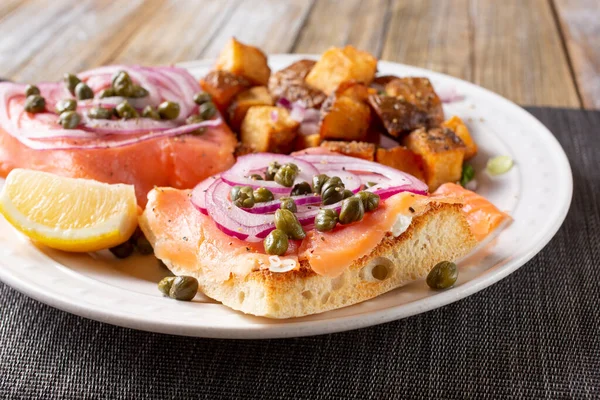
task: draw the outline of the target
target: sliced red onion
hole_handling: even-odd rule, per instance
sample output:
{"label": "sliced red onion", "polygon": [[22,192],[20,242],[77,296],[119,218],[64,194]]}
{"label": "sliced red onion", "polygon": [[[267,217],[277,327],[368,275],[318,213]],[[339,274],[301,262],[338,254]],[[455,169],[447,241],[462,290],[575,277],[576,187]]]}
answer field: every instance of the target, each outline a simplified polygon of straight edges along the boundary
{"label": "sliced red onion", "polygon": [[296,164],[299,168],[299,173],[294,183],[305,182],[311,182],[313,176],[318,174],[318,170],[309,162],[290,156],[267,153],[255,153],[239,157],[236,164],[229,170],[222,174],[222,180],[231,185],[249,186],[254,188],[265,187],[274,193],[283,194],[290,194],[291,188],[285,187],[273,181],[257,181],[249,178],[253,171],[262,170],[266,169],[270,162],[276,161],[281,164],[292,163]]}
{"label": "sliced red onion", "polygon": [[208,215],[208,212],[206,206],[206,194],[210,186],[218,179],[220,179],[220,175],[216,175],[208,178],[201,182],[193,189],[191,199],[192,203],[198,208],[201,213]]}
{"label": "sliced red onion", "polygon": [[89,118],[85,112],[82,116],[83,125],[86,129],[93,130],[95,133],[105,135],[111,134],[120,135],[133,135],[148,132],[159,132],[177,128],[177,125],[171,121],[159,121],[148,118],[137,118],[125,120],[115,120],[97,119]]}
{"label": "sliced red onion", "polygon": [[389,149],[400,146],[398,145],[400,144],[393,139],[381,133],[380,137],[379,146],[386,149]]}
{"label": "sliced red onion", "polygon": [[277,122],[278,120],[278,115],[277,111],[273,110],[272,112],[271,110],[270,117],[272,122]]}
{"label": "sliced red onion", "polygon": [[280,107],[288,109],[288,110],[292,108],[292,104],[291,103],[287,98],[282,97],[277,101],[276,106],[279,107]]}
{"label": "sliced red onion", "polygon": [[362,183],[361,178],[357,175],[348,170],[332,165],[320,165],[318,164],[314,166],[319,170],[319,173],[323,173],[332,176],[336,176],[340,178],[344,184],[346,189],[352,191],[354,194],[360,190]]}
{"label": "sliced red onion", "polygon": [[298,101],[297,101],[292,104],[292,107],[290,113],[290,118],[298,122],[302,122],[304,120],[306,112],[306,108],[302,102]]}
{"label": "sliced red onion", "polygon": [[451,103],[461,101],[464,99],[464,95],[457,92],[456,87],[452,86],[444,86],[442,87],[436,88],[436,92],[443,103]]}
{"label": "sliced red onion", "polygon": [[[250,213],[257,214],[263,214],[275,212],[276,210],[280,208],[281,202],[281,198],[268,202],[254,204],[256,205],[251,208],[244,208],[244,210]],[[321,204],[321,196],[314,194],[306,195],[293,196],[291,197],[295,202],[297,206],[306,205],[317,204]]]}

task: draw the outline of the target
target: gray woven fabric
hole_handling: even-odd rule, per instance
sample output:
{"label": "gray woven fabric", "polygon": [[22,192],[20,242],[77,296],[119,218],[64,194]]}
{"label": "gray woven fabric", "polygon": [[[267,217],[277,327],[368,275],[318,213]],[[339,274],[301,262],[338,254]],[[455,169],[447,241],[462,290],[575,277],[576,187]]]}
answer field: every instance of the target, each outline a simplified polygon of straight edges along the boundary
{"label": "gray woven fabric", "polygon": [[0,398],[124,398],[128,399],[229,398],[297,399],[360,398],[446,398],[450,399],[535,398],[600,398],[600,128],[600,112],[532,108],[531,112],[543,121],[558,137],[572,164],[575,182],[573,203],[565,224],[547,247],[527,265],[497,284],[460,302],[411,318],[361,330],[317,337],[266,341],[234,341],[188,338],[134,331],[80,318],[38,303],[0,283]]}

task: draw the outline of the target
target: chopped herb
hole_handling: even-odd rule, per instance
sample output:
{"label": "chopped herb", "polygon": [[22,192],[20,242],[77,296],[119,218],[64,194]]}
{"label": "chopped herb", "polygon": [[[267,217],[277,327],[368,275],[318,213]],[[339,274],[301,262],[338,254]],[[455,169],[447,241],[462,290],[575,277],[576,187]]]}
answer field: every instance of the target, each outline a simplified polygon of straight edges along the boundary
{"label": "chopped herb", "polygon": [[462,173],[460,181],[461,186],[466,187],[467,184],[471,181],[472,181],[475,175],[475,171],[473,167],[469,164],[464,164],[462,169]]}

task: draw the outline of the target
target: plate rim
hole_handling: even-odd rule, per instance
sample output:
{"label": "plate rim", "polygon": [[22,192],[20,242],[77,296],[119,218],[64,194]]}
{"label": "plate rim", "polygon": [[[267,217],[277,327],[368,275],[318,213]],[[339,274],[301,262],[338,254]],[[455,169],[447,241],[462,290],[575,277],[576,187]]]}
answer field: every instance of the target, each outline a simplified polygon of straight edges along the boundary
{"label": "plate rim", "polygon": [[[330,320],[303,321],[287,320],[283,323],[271,325],[267,330],[263,324],[240,327],[229,327],[204,325],[200,326],[179,322],[175,326],[171,321],[167,322],[149,319],[144,315],[117,312],[115,309],[107,310],[93,304],[79,305],[49,290],[45,286],[42,291],[37,285],[30,285],[17,277],[9,273],[5,260],[0,257],[0,280],[25,295],[43,303],[78,316],[119,326],[153,332],[199,337],[237,339],[285,338],[319,335],[358,329],[409,317],[447,305],[472,295],[503,279],[526,264],[546,246],[561,227],[570,209],[573,195],[573,183],[572,170],[567,156],[554,134],[540,121],[525,109],[500,95],[478,85],[452,76],[422,68],[395,62],[379,60],[379,65],[395,68],[406,68],[432,76],[436,76],[484,92],[527,118],[537,125],[538,130],[543,131],[554,155],[561,160],[565,190],[557,200],[560,204],[564,204],[553,223],[540,239],[519,256],[510,260],[509,265],[503,265],[492,273],[484,273],[452,289],[406,303],[372,311],[349,315],[336,317],[333,324]],[[208,59],[177,63],[176,65],[187,69],[208,67],[215,61]],[[269,58],[319,58],[314,54],[279,53],[269,55]],[[44,254],[50,263],[54,261]]]}

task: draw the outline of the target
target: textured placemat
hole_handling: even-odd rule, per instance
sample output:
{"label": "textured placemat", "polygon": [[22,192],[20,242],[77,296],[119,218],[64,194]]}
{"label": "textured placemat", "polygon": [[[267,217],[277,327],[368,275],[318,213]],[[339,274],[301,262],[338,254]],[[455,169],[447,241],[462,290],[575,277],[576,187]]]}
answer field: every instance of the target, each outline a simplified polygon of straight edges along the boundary
{"label": "textured placemat", "polygon": [[36,302],[0,283],[0,398],[125,398],[129,399],[228,398],[317,398],[465,398],[489,399],[502,397],[579,398],[600,398],[600,112],[531,108],[531,112],[543,121],[556,135],[569,156],[575,180],[575,194],[567,220],[557,235],[541,253],[525,266],[504,280],[483,291],[457,303],[421,315],[375,327],[332,335],[287,340],[241,341],[199,339],[147,333],[108,325],[73,316]]}

